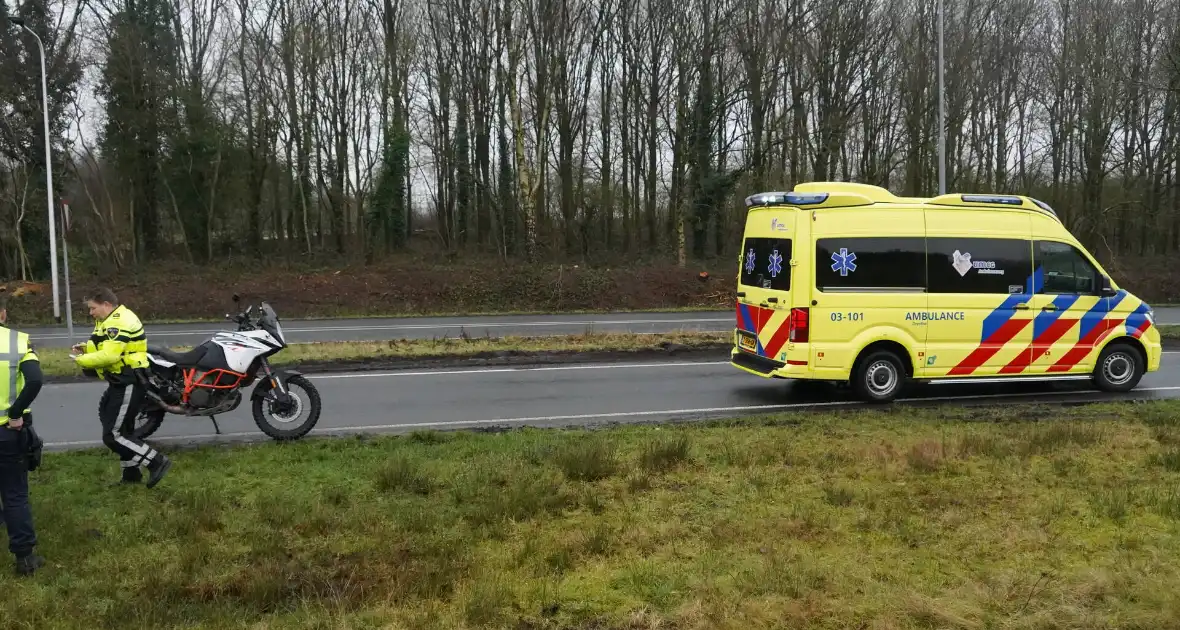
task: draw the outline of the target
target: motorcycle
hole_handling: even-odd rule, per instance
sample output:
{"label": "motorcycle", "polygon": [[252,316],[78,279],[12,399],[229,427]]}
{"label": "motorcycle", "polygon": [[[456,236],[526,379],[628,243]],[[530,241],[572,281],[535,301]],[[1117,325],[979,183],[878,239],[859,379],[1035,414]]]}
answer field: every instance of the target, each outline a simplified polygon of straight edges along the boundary
{"label": "motorcycle", "polygon": [[[188,417],[210,417],[217,434],[222,434],[215,416],[231,412],[241,404],[244,389],[258,381],[250,395],[254,422],[268,436],[279,441],[295,440],[307,434],[317,424],[321,411],[321,398],[315,386],[297,370],[272,368],[267,360],[288,346],[277,313],[267,302],[261,302],[257,316],[252,319],[253,304],[236,316],[226,315],[226,319],[237,323],[237,331],[220,331],[198,346],[182,354],[163,347],[148,345],[149,366],[144,384],[147,396],[132,433],[141,440],[153,434],[161,425],[167,413]],[[309,412],[304,420],[297,422],[305,409]],[[232,300],[237,304],[241,298],[235,294]]]}

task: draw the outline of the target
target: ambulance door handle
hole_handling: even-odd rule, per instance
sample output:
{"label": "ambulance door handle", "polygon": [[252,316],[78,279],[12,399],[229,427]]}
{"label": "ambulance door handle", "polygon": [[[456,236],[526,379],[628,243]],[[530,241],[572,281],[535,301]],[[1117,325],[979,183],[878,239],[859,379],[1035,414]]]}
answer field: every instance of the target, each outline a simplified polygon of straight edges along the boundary
{"label": "ambulance door handle", "polygon": [[778,301],[779,301],[777,297],[769,297],[767,300],[768,302],[773,303],[778,303]]}
{"label": "ambulance door handle", "polygon": [[1029,308],[1028,304],[1024,303],[1026,304],[1018,304],[1013,307],[1016,310],[1028,310]]}
{"label": "ambulance door handle", "polygon": [[1058,310],[1056,306],[1052,304],[1050,304],[1045,306],[1040,310],[1045,311],[1049,311],[1049,312]]}

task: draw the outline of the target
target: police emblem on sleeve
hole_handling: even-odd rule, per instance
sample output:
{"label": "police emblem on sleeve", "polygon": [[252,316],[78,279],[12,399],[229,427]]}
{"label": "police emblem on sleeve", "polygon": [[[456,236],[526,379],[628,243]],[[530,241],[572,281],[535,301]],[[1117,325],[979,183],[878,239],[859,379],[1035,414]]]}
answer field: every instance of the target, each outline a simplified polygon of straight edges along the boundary
{"label": "police emblem on sleeve", "polygon": [[119,333],[119,329],[116,327],[110,327],[105,330],[107,338],[112,340],[116,338]]}

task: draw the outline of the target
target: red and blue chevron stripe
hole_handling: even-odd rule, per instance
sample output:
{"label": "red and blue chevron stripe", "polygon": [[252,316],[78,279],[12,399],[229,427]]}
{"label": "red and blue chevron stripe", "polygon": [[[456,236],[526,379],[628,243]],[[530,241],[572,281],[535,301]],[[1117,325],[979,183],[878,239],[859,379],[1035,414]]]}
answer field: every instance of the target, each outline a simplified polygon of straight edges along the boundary
{"label": "red and blue chevron stripe", "polygon": [[1000,374],[1009,374],[1020,373],[1026,369],[1044,352],[1049,349],[1069,331],[1074,325],[1078,323],[1079,319],[1062,317],[1078,300],[1080,296],[1074,295],[1061,295],[1054,299],[1053,304],[1056,310],[1042,312],[1033,319],[1034,335],[1032,342],[1019,354],[1000,370]]}
{"label": "red and blue chevron stripe", "polygon": [[1025,303],[1043,287],[1043,268],[1037,268],[1033,274],[1026,278],[1024,293],[1010,295],[984,319],[982,329],[980,344],[966,357],[950,370],[949,375],[968,375],[972,373],[1002,349],[1033,320],[1015,318],[1016,306]]}
{"label": "red and blue chevron stripe", "polygon": [[760,338],[760,332],[765,323],[769,318],[768,316],[764,318],[763,313],[766,309],[738,302],[736,307],[737,327],[741,330],[752,333],[755,336],[757,345],[756,350],[758,355],[765,356],[763,347]]}
{"label": "red and blue chevron stripe", "polygon": [[1107,315],[1117,307],[1127,295],[1126,291],[1120,290],[1113,297],[1100,299],[1097,303],[1083,315],[1079,322],[1079,340],[1055,363],[1049,367],[1048,372],[1066,372],[1072,369],[1095,349],[1096,345],[1118,326],[1125,324],[1125,320],[1117,319],[1106,319]]}
{"label": "red and blue chevron stripe", "polygon": [[736,309],[737,328],[754,334],[757,342],[756,351],[759,356],[775,359],[779,352],[789,339],[790,333],[790,327],[786,318],[782,319],[770,340],[764,346],[761,337],[767,326],[778,311],[774,309],[755,306],[738,302]]}
{"label": "red and blue chevron stripe", "polygon": [[1152,308],[1146,303],[1141,303],[1139,307],[1128,317],[1126,322],[1127,334],[1132,337],[1138,339],[1151,327],[1151,322],[1146,315]]}

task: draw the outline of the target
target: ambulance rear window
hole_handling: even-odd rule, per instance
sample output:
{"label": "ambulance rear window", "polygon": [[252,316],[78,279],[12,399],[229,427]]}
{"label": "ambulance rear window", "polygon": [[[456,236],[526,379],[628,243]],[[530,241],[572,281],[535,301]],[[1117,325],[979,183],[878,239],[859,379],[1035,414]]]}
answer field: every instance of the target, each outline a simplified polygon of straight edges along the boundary
{"label": "ambulance rear window", "polygon": [[740,284],[747,286],[779,291],[790,291],[790,261],[792,253],[792,243],[791,239],[769,238],[746,238],[744,245],[740,277]]}

